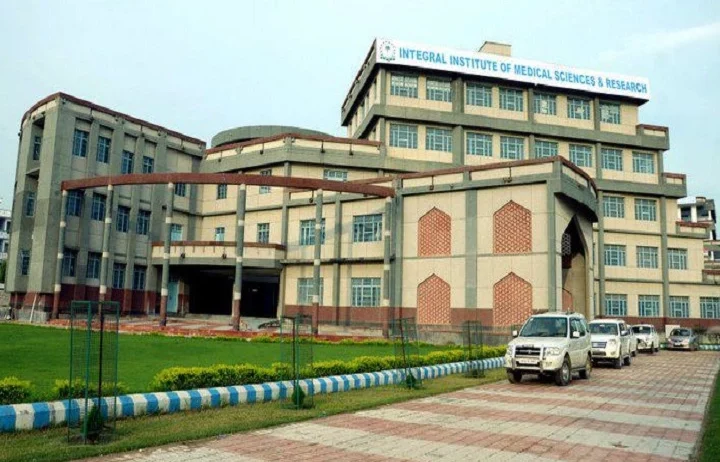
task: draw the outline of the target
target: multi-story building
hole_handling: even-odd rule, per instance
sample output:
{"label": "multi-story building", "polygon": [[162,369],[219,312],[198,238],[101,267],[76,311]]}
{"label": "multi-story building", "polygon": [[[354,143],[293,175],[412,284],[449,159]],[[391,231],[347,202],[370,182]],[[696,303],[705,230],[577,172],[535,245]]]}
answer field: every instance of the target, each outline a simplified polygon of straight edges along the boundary
{"label": "multi-story building", "polygon": [[511,58],[510,46],[488,42],[476,53],[376,39],[351,86],[340,113],[347,139],[293,127],[261,126],[230,129],[215,135],[208,149],[202,141],[64,94],[53,95],[36,104],[23,115],[8,286],[14,306],[26,305],[39,298],[41,307],[63,311],[71,299],[109,298],[121,302],[125,312],[169,314],[231,314],[236,328],[241,316],[271,317],[309,310],[318,322],[386,325],[391,318],[413,316],[420,325],[449,325],[472,319],[499,326],[517,324],[533,311],[574,309],[589,316],[608,315],[658,323],[720,323],[720,278],[703,270],[703,243],[708,229],[677,220],[677,200],[686,194],[685,175],[665,172],[662,159],[669,146],[668,128],[639,123],[639,108],[650,99],[648,80]]}
{"label": "multi-story building", "polygon": [[8,256],[9,242],[9,237],[11,221],[11,211],[9,210],[0,209],[0,261],[7,260]]}
{"label": "multi-story building", "polygon": [[709,233],[708,238],[705,242],[705,267],[709,270],[720,270],[720,243],[717,238],[716,217],[716,213],[715,204],[713,199],[708,199],[702,196],[689,196],[678,200],[678,219],[684,222],[704,224],[708,229]]}

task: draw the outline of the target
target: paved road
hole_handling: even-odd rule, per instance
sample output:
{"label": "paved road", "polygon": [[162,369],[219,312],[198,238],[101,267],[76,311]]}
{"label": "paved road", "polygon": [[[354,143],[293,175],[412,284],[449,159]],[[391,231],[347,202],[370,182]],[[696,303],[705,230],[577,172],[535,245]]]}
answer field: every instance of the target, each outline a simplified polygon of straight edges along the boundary
{"label": "paved road", "polygon": [[720,354],[713,352],[664,352],[655,356],[640,355],[631,367],[620,370],[596,368],[590,381],[574,380],[567,389],[530,379],[517,386],[503,382],[350,414],[336,416],[218,439],[196,442],[125,454],[103,459],[107,461],[263,461],[278,460],[349,461],[434,460],[457,461],[462,460],[521,461],[576,460],[585,462],[622,460],[645,461],[689,460],[698,439],[704,412],[720,362]]}

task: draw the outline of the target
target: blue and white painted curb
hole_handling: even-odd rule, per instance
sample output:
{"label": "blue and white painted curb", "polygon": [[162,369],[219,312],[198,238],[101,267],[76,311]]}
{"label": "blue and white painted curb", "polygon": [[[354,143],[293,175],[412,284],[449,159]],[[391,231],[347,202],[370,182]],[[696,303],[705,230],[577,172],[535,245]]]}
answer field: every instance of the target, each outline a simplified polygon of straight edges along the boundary
{"label": "blue and white painted curb", "polygon": [[[117,419],[148,414],[161,414],[238,404],[264,402],[285,399],[292,395],[294,388],[292,380],[251,385],[220,387],[183,391],[134,394],[117,396],[117,400],[110,398],[100,400],[101,411],[105,416],[115,408]],[[44,428],[80,420],[85,416],[84,400],[69,400],[9,405],[0,406],[0,433]],[[404,383],[406,375],[404,370],[394,369],[370,373],[349,374],[302,380],[300,385],[304,392],[318,394],[342,392],[357,389]],[[500,368],[504,366],[504,358],[498,357],[486,359],[412,368],[413,374],[422,379],[429,379],[466,372],[471,365],[474,369],[481,365],[484,370]],[[92,408],[92,402],[88,406],[88,413]]]}
{"label": "blue and white painted curb", "polygon": [[718,351],[720,351],[720,344],[699,344],[699,350]]}

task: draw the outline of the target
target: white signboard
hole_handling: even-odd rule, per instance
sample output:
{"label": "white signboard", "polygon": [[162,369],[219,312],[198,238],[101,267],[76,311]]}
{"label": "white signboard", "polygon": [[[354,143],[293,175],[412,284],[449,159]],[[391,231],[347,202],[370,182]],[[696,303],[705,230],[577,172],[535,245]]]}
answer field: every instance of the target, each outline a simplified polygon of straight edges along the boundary
{"label": "white signboard", "polygon": [[644,78],[574,68],[536,61],[519,59],[497,55],[421,45],[406,42],[377,38],[376,43],[376,61],[382,63],[409,66],[524,82],[555,87],[579,90],[595,93],[631,97],[643,100],[650,100],[650,89],[648,79]]}

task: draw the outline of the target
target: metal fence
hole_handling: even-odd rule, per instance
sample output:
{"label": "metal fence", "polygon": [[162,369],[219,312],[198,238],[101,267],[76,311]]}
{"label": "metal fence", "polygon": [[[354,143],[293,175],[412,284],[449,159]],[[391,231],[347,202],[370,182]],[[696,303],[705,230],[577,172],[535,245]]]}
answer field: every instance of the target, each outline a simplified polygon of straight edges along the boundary
{"label": "metal fence", "polygon": [[293,316],[286,316],[281,318],[280,327],[281,344],[280,355],[280,363],[286,380],[290,380],[293,385],[293,391],[286,402],[289,407],[296,409],[306,409],[314,406],[314,389],[310,386],[306,391],[301,388],[302,377],[312,375],[313,363],[313,318],[308,315],[298,314]]}

